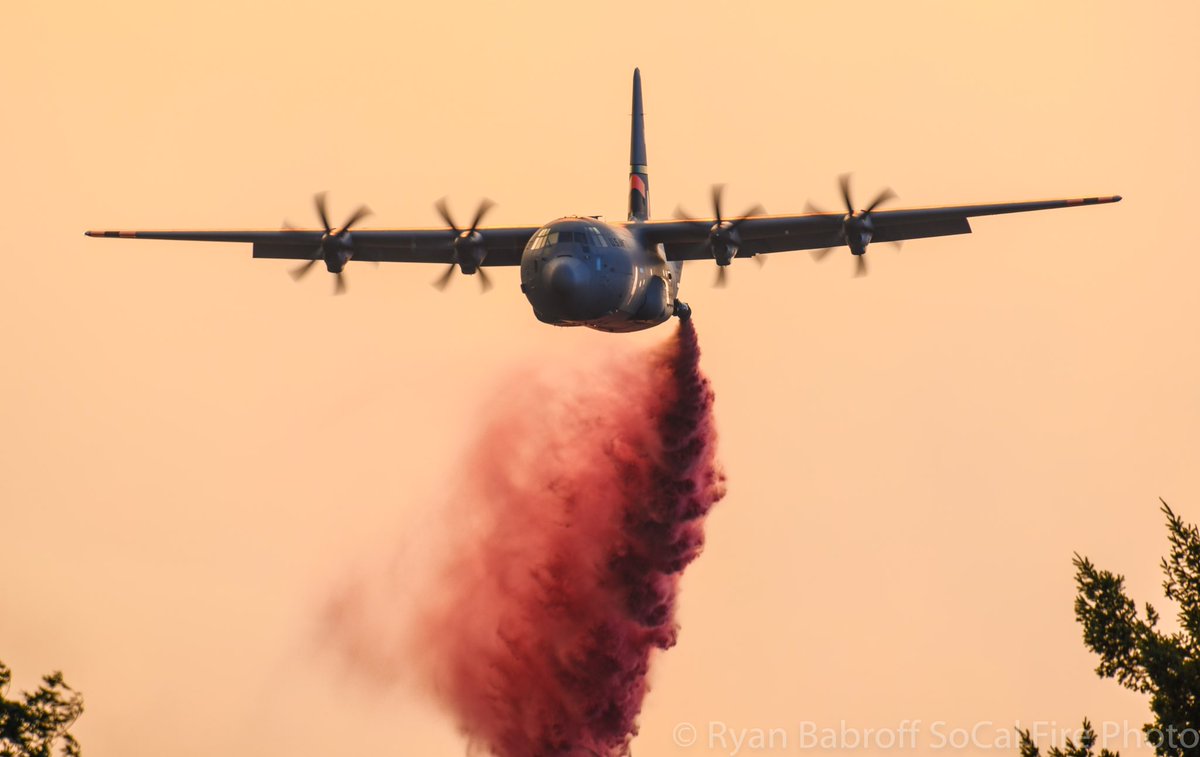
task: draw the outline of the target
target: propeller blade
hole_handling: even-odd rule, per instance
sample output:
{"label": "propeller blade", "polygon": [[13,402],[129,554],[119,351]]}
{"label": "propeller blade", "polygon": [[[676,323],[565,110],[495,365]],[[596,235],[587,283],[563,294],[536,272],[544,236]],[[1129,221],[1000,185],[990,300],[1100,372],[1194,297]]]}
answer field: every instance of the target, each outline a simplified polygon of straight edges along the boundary
{"label": "propeller blade", "polygon": [[718,288],[725,288],[728,282],[727,273],[727,266],[718,266],[717,276],[714,285]]}
{"label": "propeller blade", "polygon": [[867,276],[867,265],[866,260],[865,255],[856,255],[856,267],[854,276],[858,277]]}
{"label": "propeller blade", "polygon": [[487,213],[495,204],[491,199],[484,198],[480,203],[478,208],[469,228],[473,232],[477,229],[482,220]]}
{"label": "propeller blade", "polygon": [[685,222],[690,226],[698,230],[708,230],[711,225],[697,219],[685,210],[681,206],[677,206],[674,212],[674,217],[678,220]]}
{"label": "propeller blade", "polygon": [[330,233],[331,229],[326,208],[326,193],[322,192],[316,195],[314,199],[317,212],[323,228],[326,233]]}
{"label": "propeller blade", "polygon": [[866,209],[865,213],[870,213],[877,207],[883,203],[896,197],[895,192],[890,188],[884,188],[870,205]]}
{"label": "propeller blade", "polygon": [[765,214],[765,210],[761,204],[755,204],[746,210],[743,214],[733,221],[732,221],[730,226],[731,230],[737,229],[739,226],[751,217]]}
{"label": "propeller blade", "polygon": [[753,259],[757,266],[761,268],[765,265],[766,259],[765,254],[760,253],[754,255]]}
{"label": "propeller blade", "polygon": [[714,184],[711,190],[712,204],[717,223],[720,223],[724,217],[722,211],[722,197],[725,186],[724,184]]}
{"label": "propeller blade", "polygon": [[853,202],[851,198],[850,187],[850,182],[851,174],[842,174],[839,178],[839,184],[844,204],[848,213],[854,214],[854,209]]}
{"label": "propeller blade", "polygon": [[846,241],[846,228],[838,228],[838,244],[828,247],[818,250],[811,251],[812,257],[818,263],[822,262],[830,252],[834,252],[834,247],[837,247]]}
{"label": "propeller blade", "polygon": [[484,268],[481,267],[477,269],[477,274],[480,280],[481,287],[481,291],[485,293],[491,289],[493,285],[491,280]]}
{"label": "propeller blade", "polygon": [[291,270],[290,273],[294,280],[298,281],[308,274],[315,264],[319,261],[320,257],[314,257],[313,259]]}
{"label": "propeller blade", "polygon": [[435,205],[436,210],[449,228],[457,235],[461,232],[454,222],[449,212],[446,198],[440,198]]}
{"label": "propeller blade", "polygon": [[810,200],[805,202],[805,209],[807,213],[820,214],[824,215],[828,212],[818,206]]}
{"label": "propeller blade", "polygon": [[346,293],[346,280],[344,272],[338,272],[335,277],[335,289],[334,291],[335,295],[340,295]]}
{"label": "propeller blade", "polygon": [[339,236],[343,234],[360,221],[371,214],[371,210],[366,206],[362,205],[347,219],[335,236]]}
{"label": "propeller blade", "polygon": [[446,287],[449,283],[457,265],[452,262],[443,274],[438,279],[433,282],[433,286],[440,291],[444,291]]}

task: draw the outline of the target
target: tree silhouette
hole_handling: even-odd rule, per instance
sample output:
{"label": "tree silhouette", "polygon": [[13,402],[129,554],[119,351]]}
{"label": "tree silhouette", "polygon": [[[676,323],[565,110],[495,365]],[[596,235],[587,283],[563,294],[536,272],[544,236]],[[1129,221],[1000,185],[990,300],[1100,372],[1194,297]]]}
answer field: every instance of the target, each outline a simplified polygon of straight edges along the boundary
{"label": "tree silhouette", "polygon": [[55,745],[61,743],[60,752],[64,757],[78,757],[80,751],[79,742],[67,731],[83,711],[82,697],[64,682],[62,674],[57,672],[43,677],[43,684],[34,692],[23,692],[18,699],[11,700],[6,697],[11,680],[11,671],[0,662],[0,757],[53,757]]}
{"label": "tree silhouette", "polygon": [[[1089,721],[1084,719],[1078,746],[1068,736],[1064,748],[1054,747],[1048,752],[1048,757],[1119,757],[1119,754],[1103,748],[1098,755],[1094,750],[1096,735]],[[1040,750],[1033,741],[1028,730],[1018,730],[1021,740],[1020,749],[1021,757],[1040,757]]]}
{"label": "tree silhouette", "polygon": [[[1075,616],[1083,628],[1085,645],[1101,659],[1096,671],[1100,677],[1113,678],[1130,690],[1149,695],[1153,721],[1142,726],[1147,739],[1160,757],[1200,757],[1200,531],[1195,524],[1186,523],[1160,498],[1168,529],[1170,552],[1160,563],[1165,577],[1163,588],[1166,598],[1178,605],[1177,622],[1180,629],[1169,633],[1159,629],[1160,614],[1147,602],[1142,613],[1125,591],[1124,576],[1100,570],[1087,558],[1075,554],[1077,597],[1075,601]],[[1068,740],[1067,751],[1051,750],[1050,757],[1091,757],[1096,735],[1085,720],[1085,732],[1078,747]],[[1038,750],[1026,731],[1022,732],[1021,757],[1038,757]],[[1115,756],[1105,750],[1100,757]]]}

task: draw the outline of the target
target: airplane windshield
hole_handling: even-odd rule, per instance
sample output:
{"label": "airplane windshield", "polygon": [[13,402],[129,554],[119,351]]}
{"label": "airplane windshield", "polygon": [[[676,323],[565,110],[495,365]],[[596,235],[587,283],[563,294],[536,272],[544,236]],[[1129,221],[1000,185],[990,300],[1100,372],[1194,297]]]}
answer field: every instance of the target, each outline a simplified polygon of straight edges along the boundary
{"label": "airplane windshield", "polygon": [[529,244],[531,250],[538,250],[548,246],[571,243],[601,247],[618,247],[622,246],[620,239],[610,231],[592,226],[587,226],[580,229],[561,229],[557,230],[541,229],[532,237]]}

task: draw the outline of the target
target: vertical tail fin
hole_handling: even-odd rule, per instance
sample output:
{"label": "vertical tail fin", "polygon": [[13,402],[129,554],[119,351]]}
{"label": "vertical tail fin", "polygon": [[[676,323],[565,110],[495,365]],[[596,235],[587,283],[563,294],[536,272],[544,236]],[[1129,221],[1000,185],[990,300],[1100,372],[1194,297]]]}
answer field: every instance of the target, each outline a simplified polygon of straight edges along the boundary
{"label": "vertical tail fin", "polygon": [[648,194],[648,181],[641,79],[639,69],[635,68],[633,79],[633,91],[631,137],[629,205],[628,221],[646,221],[649,217]]}

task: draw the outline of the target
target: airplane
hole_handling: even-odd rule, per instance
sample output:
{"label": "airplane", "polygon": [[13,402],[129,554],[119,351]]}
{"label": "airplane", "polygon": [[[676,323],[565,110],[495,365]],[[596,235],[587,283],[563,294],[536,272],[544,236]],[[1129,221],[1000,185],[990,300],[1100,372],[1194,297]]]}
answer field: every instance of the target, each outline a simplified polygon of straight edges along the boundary
{"label": "airplane", "polygon": [[855,209],[848,174],[841,177],[840,186],[845,212],[824,212],[812,206],[799,215],[766,215],[758,205],[737,216],[725,216],[720,185],[712,187],[712,217],[692,218],[678,210],[675,220],[651,220],[641,75],[637,68],[633,75],[628,221],[610,224],[591,216],[562,217],[541,226],[481,226],[493,203],[484,199],[465,228],[456,224],[443,198],[435,206],[447,228],[359,229],[355,227],[370,211],[363,205],[336,228],[330,223],[324,194],[315,197],[321,228],[248,231],[86,231],[88,237],[251,243],[253,258],[306,260],[291,273],[299,280],[320,261],[336,276],[335,293],[345,292],[344,271],[349,261],[428,263],[449,266],[434,285],[444,289],[456,271],[478,277],[485,291],[492,286],[485,269],[492,266],[520,266],[521,289],[541,322],[557,326],[586,327],[605,332],[629,332],[652,328],[673,318],[690,319],[692,309],[678,297],[684,261],[711,259],[717,264],[717,286],[726,284],[726,269],[735,258],[753,258],[787,251],[810,250],[818,261],[836,248],[847,247],[855,261],[855,276],[867,274],[866,255],[869,244],[971,233],[971,217],[1119,202],[1120,196],[880,210],[895,194],[886,188],[865,207]]}

